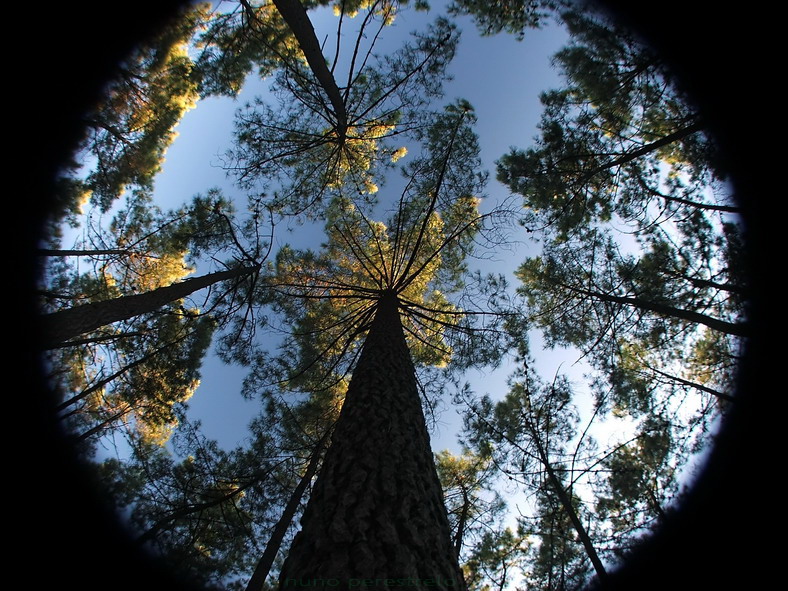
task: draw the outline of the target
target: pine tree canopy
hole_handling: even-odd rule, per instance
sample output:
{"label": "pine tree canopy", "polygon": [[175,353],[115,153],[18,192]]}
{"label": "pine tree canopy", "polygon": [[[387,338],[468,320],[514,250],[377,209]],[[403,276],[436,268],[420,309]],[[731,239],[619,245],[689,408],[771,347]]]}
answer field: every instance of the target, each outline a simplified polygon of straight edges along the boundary
{"label": "pine tree canopy", "polygon": [[[189,6],[129,54],[83,120],[84,135],[58,174],[53,202],[37,252],[40,353],[56,401],[49,414],[64,434],[63,444],[91,477],[135,548],[148,553],[187,586],[245,591],[372,587],[486,591],[606,588],[649,537],[669,528],[730,416],[747,401],[736,386],[747,345],[754,336],[753,286],[742,205],[708,116],[687,94],[665,57],[610,15],[570,0],[432,1],[362,0],[229,0]],[[525,59],[543,52],[543,66]]]}

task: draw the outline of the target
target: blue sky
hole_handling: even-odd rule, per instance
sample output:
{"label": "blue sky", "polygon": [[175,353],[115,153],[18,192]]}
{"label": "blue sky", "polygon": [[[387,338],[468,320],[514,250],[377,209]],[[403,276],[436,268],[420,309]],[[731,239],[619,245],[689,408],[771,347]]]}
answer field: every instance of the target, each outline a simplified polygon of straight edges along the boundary
{"label": "blue sky", "polygon": [[[506,198],[508,191],[494,179],[494,162],[512,146],[527,146],[536,134],[541,108],[539,93],[559,85],[559,76],[550,66],[550,57],[568,40],[565,31],[556,27],[530,31],[522,42],[507,34],[490,37],[481,37],[470,19],[459,19],[462,35],[457,54],[449,70],[454,79],[446,83],[443,105],[463,97],[473,105],[478,119],[477,132],[479,136],[484,167],[492,173],[487,192],[489,201]],[[265,96],[268,83],[252,73],[238,98],[208,98],[187,114],[175,130],[180,134],[167,153],[163,169],[156,181],[155,199],[163,208],[174,207],[215,185],[244,205],[246,195],[233,185],[222,167],[224,152],[232,146],[233,117],[237,109],[257,96]],[[246,432],[246,425],[258,411],[258,401],[245,401],[239,393],[246,369],[226,365],[210,354],[203,364],[201,384],[189,403],[189,417],[201,419],[205,434],[228,449],[240,443]],[[385,30],[381,48],[395,48],[412,30],[421,29],[441,13],[434,2],[429,14],[408,12],[398,15],[394,26]],[[444,396],[444,411],[433,434],[433,448],[459,450],[455,437],[461,422],[453,411],[448,396]],[[505,394],[508,369],[504,368],[493,373],[470,375],[468,379],[479,393],[489,393],[495,397]],[[502,252],[496,261],[485,261],[485,270],[510,273],[534,247],[522,245],[516,252]],[[336,17],[328,9],[310,13],[319,38],[335,29]],[[539,354],[540,370],[551,376],[566,359],[558,352]],[[296,226],[292,232],[277,232],[277,243],[303,240],[304,231]],[[380,192],[381,201],[386,198],[386,186]]]}
{"label": "blue sky", "polygon": [[[485,198],[491,205],[510,196],[508,189],[495,180],[495,162],[512,147],[527,148],[533,143],[542,111],[539,93],[562,86],[560,75],[551,67],[551,58],[569,39],[565,31],[554,26],[528,31],[522,42],[507,34],[481,37],[470,19],[461,17],[458,23],[462,33],[458,51],[449,69],[453,79],[445,83],[445,97],[433,106],[437,108],[461,98],[470,102],[475,110],[483,166],[490,174]],[[216,186],[222,189],[225,196],[235,199],[240,213],[246,209],[246,193],[234,185],[222,165],[233,142],[235,112],[259,95],[265,97],[268,82],[252,74],[238,98],[210,98],[199,102],[196,108],[188,112],[176,129],[179,136],[167,152],[162,171],[156,178],[154,200],[163,209],[175,208]],[[201,421],[203,434],[228,450],[243,444],[248,435],[248,423],[261,411],[259,399],[245,400],[240,393],[247,368],[225,365],[210,351],[201,368],[201,384],[189,402],[188,418]],[[547,350],[538,331],[529,333],[531,355],[535,358],[534,370],[547,382],[560,373],[569,377],[575,391],[574,403],[579,407],[581,417],[591,417],[593,399],[586,374],[589,370],[578,351]],[[432,394],[440,399],[438,419],[431,429],[433,451],[448,449],[457,455],[461,450],[457,438],[463,423],[451,400],[451,392]],[[505,273],[514,288],[518,283],[512,272],[528,257],[538,253],[539,246],[524,232],[513,237],[521,243],[480,264],[484,272]],[[507,381],[515,367],[506,364],[497,370],[467,372],[465,378],[476,395],[489,394],[495,401],[508,393]],[[441,13],[434,9],[428,14],[408,12],[398,15],[395,26],[385,30],[383,49],[392,51],[415,29],[422,29]],[[274,248],[293,241],[298,247],[317,247],[322,238],[313,228],[278,225]],[[613,418],[596,426],[591,432],[603,449],[615,441],[625,440],[634,423]],[[501,480],[502,492],[510,504],[507,524],[513,527],[516,514],[529,514],[532,503],[519,485]],[[328,9],[310,13],[319,38],[335,30],[336,17]],[[117,441],[118,447],[107,445],[101,455],[126,453],[124,443]],[[399,197],[384,184],[378,196],[382,202]],[[199,267],[194,274],[200,275],[216,269]]]}
{"label": "blue sky", "polygon": [[[479,37],[474,24],[467,18],[458,20],[463,34],[456,57],[449,70],[455,79],[445,84],[445,97],[436,107],[462,97],[474,105],[484,167],[491,173],[486,196],[490,202],[505,198],[509,191],[495,180],[495,161],[512,147],[527,148],[532,144],[542,110],[539,93],[563,85],[560,77],[550,66],[550,57],[567,42],[568,35],[556,27],[528,31],[522,42],[507,34],[490,37]],[[233,185],[222,167],[225,151],[231,148],[235,111],[258,95],[264,94],[268,82],[257,80],[253,74],[238,99],[208,98],[187,114],[176,130],[180,135],[167,153],[162,172],[157,178],[155,196],[157,204],[164,209],[181,206],[196,195],[218,185],[228,197],[236,198],[241,212],[245,207],[246,193]],[[227,366],[210,353],[203,364],[201,385],[189,403],[189,416],[202,422],[204,434],[228,450],[244,442],[249,421],[260,411],[259,400],[243,400],[240,391],[247,369]],[[548,381],[558,372],[568,374],[575,387],[575,402],[587,417],[592,401],[586,371],[576,351],[546,350],[538,333],[531,333],[531,351],[536,360],[536,372]],[[439,422],[432,432],[433,449],[459,452],[457,437],[461,422],[452,405],[449,393],[445,393]],[[494,372],[473,372],[466,376],[475,393],[500,398],[508,392],[507,380],[513,368],[506,366]],[[523,243],[512,252],[501,252],[495,261],[485,261],[484,270],[507,273],[512,285],[518,284],[511,272],[527,257],[536,253],[539,247],[522,234]],[[394,28],[386,31],[386,40],[394,47],[412,30],[435,18],[439,11],[434,9],[429,15],[401,13]],[[522,490],[509,483],[502,491],[510,505],[509,526],[518,512],[528,513],[530,504]],[[601,449],[607,447],[607,439],[625,439],[626,426],[623,422],[612,421],[597,434]],[[313,238],[296,225],[288,232],[277,232],[277,245],[293,240],[303,245]],[[335,17],[327,10],[313,15],[319,38],[334,27]],[[388,189],[384,186],[379,197],[386,199]],[[213,269],[201,268],[195,272],[199,275]],[[109,447],[100,456],[116,452]],[[117,451],[125,452],[121,443]]]}

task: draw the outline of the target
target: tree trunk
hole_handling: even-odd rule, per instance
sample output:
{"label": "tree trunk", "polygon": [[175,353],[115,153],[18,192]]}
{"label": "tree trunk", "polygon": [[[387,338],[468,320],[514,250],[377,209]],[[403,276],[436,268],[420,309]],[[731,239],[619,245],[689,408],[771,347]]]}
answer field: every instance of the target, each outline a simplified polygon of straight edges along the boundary
{"label": "tree trunk", "polygon": [[312,452],[306,471],[295,488],[280,518],[273,529],[271,536],[250,580],[247,585],[246,591],[260,591],[264,588],[264,584],[279,550],[285,535],[292,522],[307,486],[312,480],[317,470],[321,456],[331,432],[329,429]]}
{"label": "tree trunk", "polygon": [[645,189],[650,194],[669,202],[679,203],[707,211],[713,211],[729,213],[741,213],[741,207],[729,206],[718,204],[707,204],[664,194],[650,186],[646,183],[640,175],[637,175],[636,179],[643,189]]}
{"label": "tree trunk", "polygon": [[704,325],[716,331],[735,336],[746,337],[750,336],[750,327],[744,323],[733,323],[690,310],[685,310],[661,303],[642,299],[637,297],[617,296],[602,292],[594,291],[558,282],[552,282],[571,291],[577,293],[606,302],[620,304],[653,312],[663,317],[674,318]]}
{"label": "tree trunk", "polygon": [[594,176],[599,173],[612,168],[626,164],[642,156],[650,153],[662,147],[689,136],[704,129],[705,125],[699,121],[684,128],[679,129],[670,134],[652,142],[644,145],[637,149],[620,155],[616,158],[594,169],[583,175],[581,179],[581,183],[588,181]]}
{"label": "tree trunk", "polygon": [[174,510],[169,514],[156,521],[152,526],[135,539],[137,544],[142,544],[156,537],[158,533],[177,520],[206,510],[220,505],[243,493],[247,489],[256,484],[270,473],[271,469],[266,470],[259,470],[256,475],[241,486],[230,492],[220,497],[205,502],[186,505]]}
{"label": "tree trunk", "polygon": [[58,405],[54,411],[59,412],[65,409],[90,395],[90,394],[99,390],[126,372],[148,361],[169,347],[177,344],[185,340],[191,334],[187,334],[171,342],[148,353],[111,374],[105,378],[99,380],[95,383]]}
{"label": "tree trunk", "polygon": [[346,108],[339,89],[333,76],[327,65],[313,27],[303,6],[299,0],[273,0],[274,5],[293,33],[315,77],[325,92],[333,108],[337,121],[337,133],[341,142],[346,137],[348,123]]}
{"label": "tree trunk", "polygon": [[143,331],[132,331],[130,332],[126,332],[114,334],[109,334],[101,336],[88,337],[83,339],[73,340],[50,347],[53,349],[58,349],[98,343],[125,338],[137,336],[143,336],[147,333]]}
{"label": "tree trunk", "polygon": [[463,503],[461,513],[458,520],[458,524],[454,542],[455,554],[458,560],[461,552],[463,541],[465,526],[467,520],[470,504],[468,496],[464,488],[462,489]]}
{"label": "tree trunk", "polygon": [[107,255],[127,255],[131,253],[130,249],[102,249],[92,250],[72,249],[68,250],[60,249],[37,249],[36,254],[40,256],[55,257],[67,257],[76,256],[83,257]]}
{"label": "tree trunk", "polygon": [[129,406],[106,419],[97,425],[86,431],[81,434],[73,436],[72,441],[77,444],[89,438],[103,430],[109,425],[132,410],[132,408],[129,404]]}
{"label": "tree trunk", "polygon": [[416,384],[414,369],[405,340],[395,295],[387,294],[379,300],[377,312],[352,378],[334,434],[297,534],[280,574],[280,589],[289,590],[310,586],[350,589],[403,585],[415,590],[466,589],[454,552],[449,525]]}
{"label": "tree trunk", "polygon": [[256,272],[259,267],[241,267],[236,269],[217,272],[193,278],[165,287],[161,287],[145,293],[125,296],[113,299],[91,303],[44,315],[41,320],[43,348],[48,349],[54,348],[71,338],[97,329],[103,326],[154,311],[169,303],[183,298],[198,290],[224,280],[237,278]]}
{"label": "tree trunk", "polygon": [[604,581],[607,577],[607,573],[601,560],[593,544],[587,531],[583,525],[575,509],[569,496],[555,472],[551,464],[547,453],[542,444],[538,433],[532,428],[531,430],[536,447],[539,459],[546,471],[549,481],[553,488],[564,510],[570,519],[575,530],[600,580]]}
{"label": "tree trunk", "polygon": [[714,396],[721,400],[724,400],[728,402],[733,402],[737,400],[733,395],[719,391],[701,384],[685,379],[681,377],[664,372],[644,363],[643,364],[648,370],[671,381],[705,392]]}

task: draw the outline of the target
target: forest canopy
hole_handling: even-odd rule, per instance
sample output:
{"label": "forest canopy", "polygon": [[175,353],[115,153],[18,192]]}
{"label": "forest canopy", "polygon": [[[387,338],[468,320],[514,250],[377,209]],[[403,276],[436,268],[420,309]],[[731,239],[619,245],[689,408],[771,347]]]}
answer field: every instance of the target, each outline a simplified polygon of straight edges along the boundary
{"label": "forest canopy", "polygon": [[[442,588],[575,589],[607,578],[645,536],[660,529],[692,484],[693,472],[713,444],[720,423],[737,402],[733,385],[750,327],[741,215],[707,121],[675,84],[666,63],[625,28],[584,6],[556,2],[243,1],[193,6],[127,58],[96,108],[84,116],[85,138],[58,181],[57,203],[39,250],[42,271],[38,287],[49,381],[59,398],[55,412],[70,445],[100,483],[135,543],[158,556],[183,580],[218,589],[284,589],[296,579],[423,578],[427,572]],[[463,50],[490,36],[521,44],[545,30],[558,30],[551,88],[520,87],[540,99],[533,127],[496,154],[489,154],[490,112],[453,93],[474,62]],[[178,124],[214,99],[232,104],[230,145],[211,146],[226,182],[191,195],[163,195],[157,182],[178,142]],[[197,397],[216,397],[211,414],[236,400],[252,413],[232,430],[231,445],[214,439],[193,406]],[[207,391],[199,382],[218,361],[244,376],[236,392]],[[432,445],[443,421],[452,426],[451,450]],[[511,77],[529,78],[527,68],[511,68]],[[524,113],[506,112],[510,127]]]}

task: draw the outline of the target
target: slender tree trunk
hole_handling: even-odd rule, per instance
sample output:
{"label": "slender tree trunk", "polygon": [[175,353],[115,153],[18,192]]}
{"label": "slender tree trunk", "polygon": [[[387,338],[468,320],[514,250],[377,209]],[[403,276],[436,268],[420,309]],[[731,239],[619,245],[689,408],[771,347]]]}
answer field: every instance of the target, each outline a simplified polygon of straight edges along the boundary
{"label": "slender tree trunk", "polygon": [[470,503],[466,491],[462,489],[463,503],[460,516],[459,516],[456,534],[454,542],[455,550],[455,554],[459,561],[459,558],[462,547],[465,527],[468,515]]}
{"label": "slender tree trunk", "polygon": [[132,331],[123,333],[111,334],[100,336],[90,337],[82,339],[68,341],[52,347],[52,349],[56,349],[65,348],[89,344],[94,344],[108,341],[137,336],[143,336],[147,333],[143,331]]}
{"label": "slender tree trunk", "polygon": [[129,406],[113,415],[87,431],[83,432],[83,433],[73,437],[72,441],[77,444],[91,437],[104,429],[109,425],[126,414],[131,411],[131,406]]}
{"label": "slender tree trunk", "polygon": [[664,523],[666,516],[664,511],[659,501],[653,491],[649,487],[648,492],[651,508],[655,513],[660,521],[660,522]]}
{"label": "slender tree trunk", "polygon": [[644,363],[644,364],[648,369],[656,374],[674,382],[705,392],[714,396],[721,400],[732,402],[736,401],[736,398],[730,394],[719,391],[698,383],[664,372]]}
{"label": "slender tree trunk", "polygon": [[241,487],[223,496],[213,500],[201,503],[189,505],[176,510],[155,522],[151,527],[138,537],[136,539],[136,543],[142,544],[156,537],[157,534],[173,522],[184,517],[198,513],[217,506],[230,500],[242,492],[246,487]]}
{"label": "slender tree trunk", "polygon": [[741,213],[741,207],[713,204],[707,204],[673,196],[667,195],[655,189],[647,184],[640,175],[637,175],[637,181],[647,192],[666,201],[678,203],[707,211],[715,211],[729,213]]}
{"label": "slender tree trunk", "polygon": [[113,255],[126,255],[131,253],[128,249],[99,249],[95,250],[55,249],[38,249],[35,253],[41,256],[55,257],[59,256],[63,257],[78,256],[90,256]]}
{"label": "slender tree trunk", "polygon": [[222,496],[206,502],[186,505],[159,519],[146,531],[136,538],[136,543],[142,544],[156,537],[160,531],[164,529],[173,522],[184,517],[195,514],[220,505],[232,499],[254,485],[271,472],[271,469],[259,471],[256,476],[247,481],[245,484]]}
{"label": "slender tree trunk", "polygon": [[598,555],[589,535],[576,512],[569,496],[560,480],[553,469],[546,452],[536,432],[532,430],[534,436],[534,440],[540,460],[546,471],[550,482],[564,510],[569,517],[600,580],[604,581],[607,577],[607,573],[601,560]]}
{"label": "slender tree trunk", "polygon": [[329,429],[318,443],[311,456],[306,470],[292,494],[280,518],[273,529],[271,536],[250,580],[245,591],[261,591],[275,559],[278,553],[285,535],[292,522],[307,486],[312,480],[317,470],[321,456],[331,432]]}
{"label": "slender tree trunk", "polygon": [[699,121],[686,127],[677,130],[670,134],[652,142],[644,145],[637,149],[623,154],[583,175],[581,183],[588,181],[594,176],[601,172],[627,163],[652,152],[662,147],[689,136],[704,129],[705,125]]}
{"label": "slender tree trunk", "polygon": [[121,375],[130,370],[148,361],[166,349],[179,343],[186,339],[191,334],[187,334],[171,342],[148,353],[111,374],[105,378],[101,379],[91,386],[58,405],[55,409],[58,413],[63,410],[85,398],[94,392],[101,389]]}
{"label": "slender tree trunk", "polygon": [[379,302],[377,312],[349,386],[346,398],[328,450],[297,534],[280,574],[280,590],[296,589],[312,582],[328,581],[332,589],[358,589],[364,580],[380,589],[393,580],[413,590],[466,589],[453,548],[447,514],[430,446],[412,364],[405,340],[395,296],[387,293]]}
{"label": "slender tree trunk", "polygon": [[664,317],[670,317],[704,325],[714,330],[735,336],[746,337],[750,334],[749,326],[744,323],[734,323],[722,320],[694,311],[677,308],[669,305],[634,297],[620,296],[590,290],[562,283],[556,283],[570,291],[591,297],[605,302],[621,304],[653,312]]}
{"label": "slender tree trunk", "polygon": [[719,290],[745,297],[749,296],[747,288],[730,283],[719,283],[714,281],[697,278],[674,272],[667,271],[668,275],[687,281],[696,287],[705,288],[710,288]]}
{"label": "slender tree trunk", "polygon": [[345,138],[348,124],[346,108],[339,89],[333,76],[327,65],[313,27],[303,6],[299,0],[273,0],[274,4],[294,35],[313,73],[328,97],[337,119],[337,134],[341,140]]}
{"label": "slender tree trunk", "polygon": [[91,303],[44,315],[41,320],[43,340],[43,348],[48,349],[55,348],[69,339],[112,323],[128,319],[146,313],[154,311],[169,303],[183,298],[200,289],[225,280],[238,278],[256,272],[259,267],[241,267],[236,269],[217,272],[193,278],[165,287],[161,287],[145,293],[125,296],[113,299]]}

